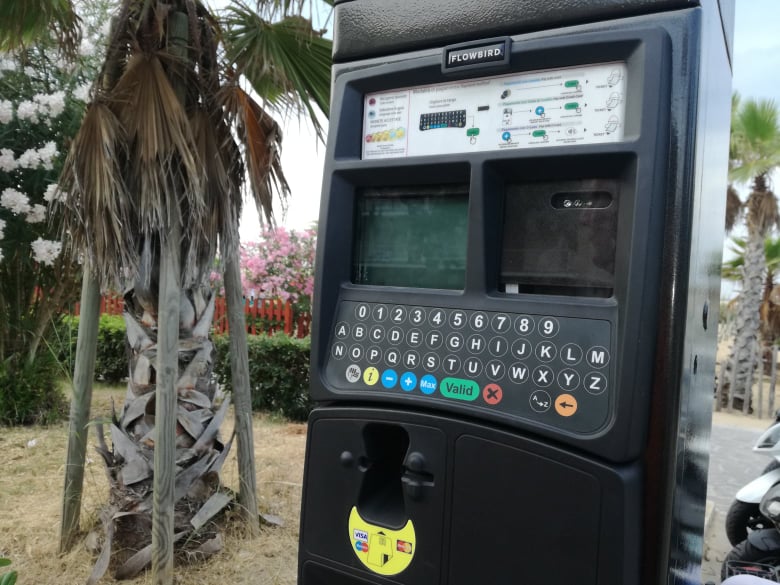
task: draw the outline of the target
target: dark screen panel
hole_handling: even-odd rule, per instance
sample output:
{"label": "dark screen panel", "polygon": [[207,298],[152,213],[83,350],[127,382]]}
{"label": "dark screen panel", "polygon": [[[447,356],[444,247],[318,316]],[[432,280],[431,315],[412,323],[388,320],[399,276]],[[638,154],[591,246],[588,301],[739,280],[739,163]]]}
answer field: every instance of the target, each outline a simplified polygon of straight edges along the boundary
{"label": "dark screen panel", "polygon": [[501,268],[501,288],[507,292],[603,297],[611,297],[614,286],[618,198],[617,183],[613,180],[590,179],[578,181],[559,181],[508,185],[506,191]]}
{"label": "dark screen panel", "polygon": [[357,284],[440,289],[463,289],[465,282],[468,212],[468,187],[464,185],[444,186],[366,188],[358,193],[356,209],[355,241],[353,248],[352,281]]}

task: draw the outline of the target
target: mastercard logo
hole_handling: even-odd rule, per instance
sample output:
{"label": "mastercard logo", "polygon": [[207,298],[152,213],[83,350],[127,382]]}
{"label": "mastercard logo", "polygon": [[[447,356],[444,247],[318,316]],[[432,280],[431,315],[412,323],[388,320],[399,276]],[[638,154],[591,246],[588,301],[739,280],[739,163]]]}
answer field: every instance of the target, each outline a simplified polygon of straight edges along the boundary
{"label": "mastercard logo", "polygon": [[397,543],[397,551],[402,552],[407,554],[411,554],[412,552],[412,543],[404,541],[398,540]]}
{"label": "mastercard logo", "polygon": [[359,552],[367,552],[369,547],[368,548],[368,543],[363,541],[356,541],[355,544],[355,549]]}

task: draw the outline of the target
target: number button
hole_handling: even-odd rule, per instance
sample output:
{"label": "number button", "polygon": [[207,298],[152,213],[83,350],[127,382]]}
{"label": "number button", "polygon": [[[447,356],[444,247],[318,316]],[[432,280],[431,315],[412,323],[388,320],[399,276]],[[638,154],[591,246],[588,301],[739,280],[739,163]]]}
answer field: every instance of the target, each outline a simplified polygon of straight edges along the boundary
{"label": "number button", "polygon": [[458,329],[462,328],[466,322],[466,315],[464,311],[460,310],[454,310],[451,314],[450,312],[449,321],[452,328]]}
{"label": "number button", "polygon": [[441,309],[433,309],[429,315],[429,323],[434,327],[439,327],[446,322],[446,316],[445,312]]}
{"label": "number button", "polygon": [[387,317],[389,313],[388,306],[381,304],[377,304],[379,305],[374,306],[372,313],[373,319],[378,322],[384,321]]}
{"label": "number button", "polygon": [[357,319],[361,321],[366,320],[370,313],[370,308],[368,304],[361,303],[356,306],[355,311],[355,315]]}
{"label": "number button", "polygon": [[511,327],[511,320],[509,316],[502,313],[500,313],[493,316],[491,322],[492,329],[496,333],[502,334],[507,332]]}
{"label": "number button", "polygon": [[475,331],[483,331],[487,327],[488,323],[488,318],[486,314],[478,311],[472,314],[470,320],[470,324],[471,328]]}
{"label": "number button", "polygon": [[426,317],[425,310],[421,307],[415,307],[410,310],[409,317],[410,322],[415,325],[419,325],[423,323]]}
{"label": "number button", "polygon": [[406,307],[402,305],[397,305],[392,308],[390,314],[390,318],[393,323],[399,324],[404,322],[406,318]]}
{"label": "number button", "polygon": [[534,322],[533,318],[527,315],[518,315],[515,320],[514,326],[517,333],[524,336],[532,332],[534,328]]}
{"label": "number button", "polygon": [[538,330],[541,335],[548,338],[554,337],[558,333],[559,329],[559,325],[557,320],[553,317],[543,317],[539,322]]}

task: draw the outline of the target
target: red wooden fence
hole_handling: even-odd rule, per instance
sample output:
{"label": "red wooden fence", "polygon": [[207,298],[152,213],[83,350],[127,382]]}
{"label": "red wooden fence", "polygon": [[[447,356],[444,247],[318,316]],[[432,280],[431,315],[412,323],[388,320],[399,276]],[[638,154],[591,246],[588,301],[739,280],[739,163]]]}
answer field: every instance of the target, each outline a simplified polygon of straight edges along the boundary
{"label": "red wooden fence", "polygon": [[[292,305],[289,301],[284,302],[280,299],[272,300],[259,300],[251,301],[247,299],[244,306],[247,333],[253,335],[265,334],[269,335],[282,330],[285,334],[301,338],[309,334],[311,319],[311,314],[303,313],[295,316]],[[213,332],[217,334],[223,334],[228,332],[228,324],[226,302],[225,298],[217,296],[215,300],[215,310],[213,320]],[[123,297],[118,295],[103,295],[101,298],[100,313],[110,315],[121,315],[124,307]],[[80,305],[76,303],[74,313],[77,317],[80,313]]]}

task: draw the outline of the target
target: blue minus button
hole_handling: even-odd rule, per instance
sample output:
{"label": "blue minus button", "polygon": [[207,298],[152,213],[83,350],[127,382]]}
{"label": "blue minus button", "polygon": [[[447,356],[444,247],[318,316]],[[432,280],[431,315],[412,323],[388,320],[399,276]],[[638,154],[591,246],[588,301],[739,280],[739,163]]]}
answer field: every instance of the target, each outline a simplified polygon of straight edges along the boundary
{"label": "blue minus button", "polygon": [[381,378],[381,382],[384,387],[388,389],[394,388],[397,382],[398,378],[397,374],[393,369],[388,369],[383,372]]}

